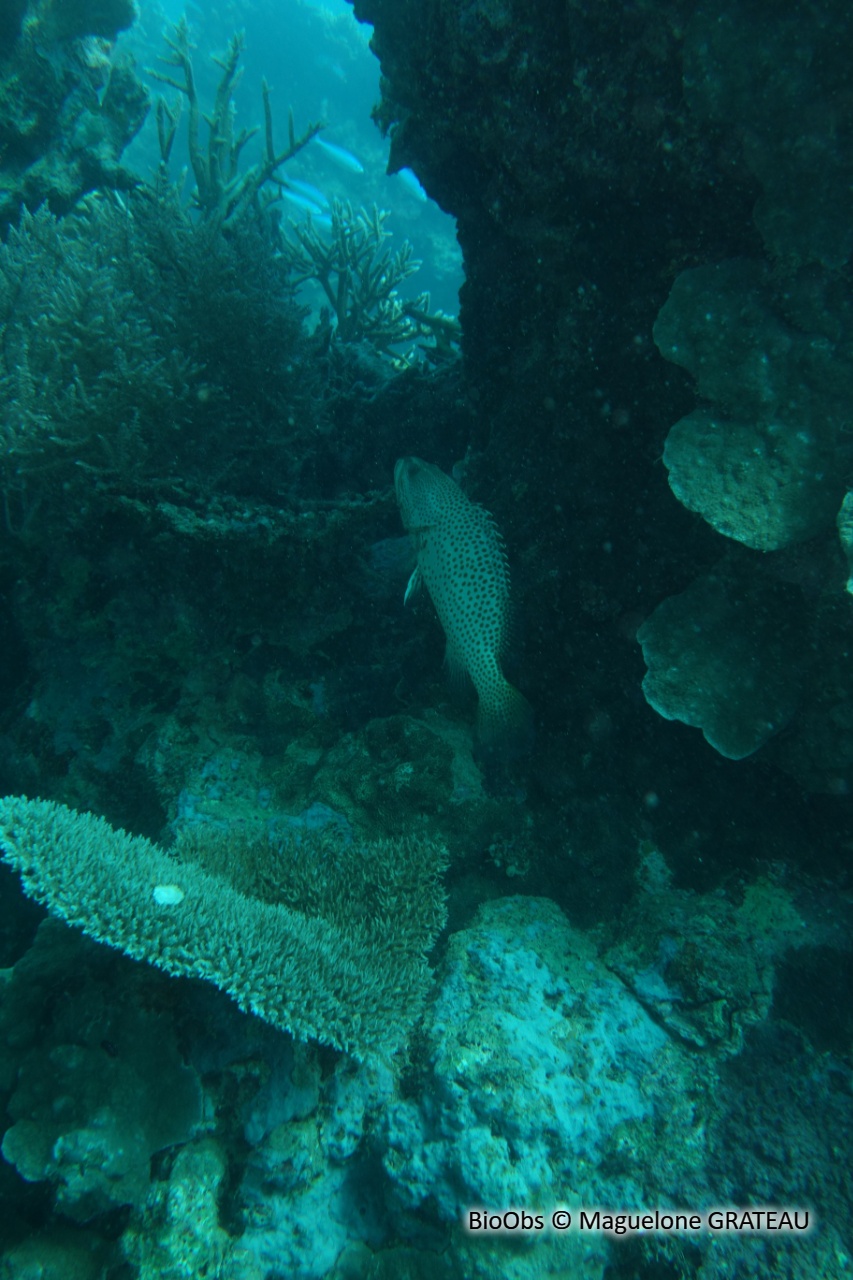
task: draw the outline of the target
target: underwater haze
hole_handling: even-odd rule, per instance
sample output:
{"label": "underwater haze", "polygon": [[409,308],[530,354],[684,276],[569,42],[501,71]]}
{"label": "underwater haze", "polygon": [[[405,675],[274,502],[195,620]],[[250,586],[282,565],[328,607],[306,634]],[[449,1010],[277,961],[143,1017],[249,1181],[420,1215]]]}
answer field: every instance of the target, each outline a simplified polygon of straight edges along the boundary
{"label": "underwater haze", "polygon": [[[298,124],[324,122],[318,146],[308,147],[288,163],[287,178],[296,188],[281,201],[284,220],[304,221],[308,214],[322,221],[332,198],[369,208],[374,204],[390,212],[392,231],[398,240],[410,239],[421,265],[417,289],[430,291],[433,307],[456,315],[462,270],[453,217],[430,200],[407,165],[398,173],[388,173],[389,144],[370,118],[380,97],[379,65],[369,46],[371,27],[357,23],[346,0],[320,4],[297,2],[254,4],[237,0],[220,3],[161,4],[156,1],[143,5],[139,19],[121,40],[135,55],[142,78],[154,96],[163,88],[149,75],[163,53],[162,31],[185,16],[192,41],[205,56],[194,69],[200,92],[215,95],[218,68],[212,58],[221,53],[235,33],[243,34],[242,77],[232,96],[236,127],[253,129],[262,122],[261,85],[264,78],[269,83],[273,123],[281,139],[286,136],[290,110]],[[159,161],[156,128],[143,128],[124,155],[143,175],[149,175]],[[175,178],[189,159],[184,138],[176,140],[173,165]],[[247,144],[247,159],[262,151],[262,138]],[[300,193],[304,183],[313,188],[309,198]]]}
{"label": "underwater haze", "polygon": [[848,88],[853,19],[843,0],[778,7],[761,0],[598,0],[5,0],[0,13],[0,1280],[849,1280],[853,1275],[853,667],[853,306],[853,99]]}

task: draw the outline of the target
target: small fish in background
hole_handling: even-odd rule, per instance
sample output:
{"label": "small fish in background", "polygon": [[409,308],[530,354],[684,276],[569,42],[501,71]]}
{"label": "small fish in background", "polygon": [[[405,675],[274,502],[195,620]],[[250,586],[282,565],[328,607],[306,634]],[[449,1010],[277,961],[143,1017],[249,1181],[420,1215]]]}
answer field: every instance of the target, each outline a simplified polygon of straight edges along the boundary
{"label": "small fish in background", "polygon": [[280,197],[287,205],[291,212],[292,221],[296,221],[299,214],[309,218],[314,226],[326,231],[331,231],[332,225],[331,217],[327,209],[319,206],[296,190],[289,190],[290,183],[288,180],[288,187],[281,185],[280,190]]}
{"label": "small fish in background", "polygon": [[318,147],[334,162],[347,171],[360,174],[364,172],[364,166],[357,156],[339,145],[328,141],[318,136],[313,140],[313,144]]}
{"label": "small fish in background", "polygon": [[421,203],[427,203],[429,199],[428,195],[415,174],[411,168],[404,168],[397,171],[397,176],[405,190]]}
{"label": "small fish in background", "polygon": [[395,464],[394,485],[403,523],[413,541],[417,562],[405,594],[406,602],[422,582],[426,586],[442,624],[447,642],[446,659],[452,672],[468,673],[478,694],[477,732],[479,745],[489,759],[506,760],[530,751],[533,741],[533,711],[525,698],[505,677],[500,666],[508,645],[511,621],[509,573],[502,539],[489,512],[469,500],[453,479],[435,466],[416,457],[403,457]]}
{"label": "small fish in background", "polygon": [[344,85],[347,81],[347,74],[342,65],[327,54],[321,53],[314,58],[314,66],[319,70],[330,74]]}
{"label": "small fish in background", "polygon": [[326,212],[314,202],[296,190],[291,190],[283,186],[281,188],[281,196],[292,209],[296,210],[316,216]]}
{"label": "small fish in background", "polygon": [[292,190],[305,199],[315,205],[320,209],[328,210],[330,206],[329,198],[316,186],[306,181],[288,176],[286,180],[286,187]]}

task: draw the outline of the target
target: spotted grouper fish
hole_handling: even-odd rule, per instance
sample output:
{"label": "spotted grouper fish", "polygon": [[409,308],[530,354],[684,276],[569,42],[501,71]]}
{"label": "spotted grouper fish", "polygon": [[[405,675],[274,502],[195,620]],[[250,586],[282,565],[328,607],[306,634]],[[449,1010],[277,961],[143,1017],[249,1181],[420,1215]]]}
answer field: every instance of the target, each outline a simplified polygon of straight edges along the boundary
{"label": "spotted grouper fish", "polygon": [[454,480],[436,466],[413,456],[399,459],[394,474],[396,494],[404,525],[413,542],[417,563],[406,591],[406,601],[422,582],[429,592],[447,638],[446,659],[452,673],[468,673],[478,694],[477,730],[480,747],[488,754],[502,759],[529,751],[533,737],[533,714],[527,700],[504,676],[500,665],[510,631],[510,588],[508,567],[502,539],[489,512],[469,500]]}

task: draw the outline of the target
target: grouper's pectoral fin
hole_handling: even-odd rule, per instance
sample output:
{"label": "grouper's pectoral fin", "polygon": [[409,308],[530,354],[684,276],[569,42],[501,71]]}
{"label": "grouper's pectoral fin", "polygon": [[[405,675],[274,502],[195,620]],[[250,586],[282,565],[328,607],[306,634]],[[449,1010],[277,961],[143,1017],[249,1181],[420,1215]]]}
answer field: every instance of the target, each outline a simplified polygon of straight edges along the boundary
{"label": "grouper's pectoral fin", "polygon": [[404,607],[408,603],[410,598],[414,596],[420,588],[422,584],[422,579],[419,566],[416,566],[409,579],[404,596]]}

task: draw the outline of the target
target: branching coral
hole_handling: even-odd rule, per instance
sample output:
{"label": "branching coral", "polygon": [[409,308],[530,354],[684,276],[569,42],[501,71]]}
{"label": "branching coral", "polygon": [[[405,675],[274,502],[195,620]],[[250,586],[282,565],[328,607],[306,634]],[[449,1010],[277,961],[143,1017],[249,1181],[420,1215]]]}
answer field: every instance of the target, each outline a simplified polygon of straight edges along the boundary
{"label": "branching coral", "polygon": [[[447,853],[433,841],[416,838],[349,846],[304,837],[298,845],[270,845],[250,855],[256,871],[235,885],[227,877],[238,865],[233,853],[216,848],[207,860],[216,872],[109,826],[104,820],[46,801],[10,797],[0,802],[0,848],[6,860],[20,872],[26,892],[92,937],[175,975],[203,978],[222,988],[243,1008],[302,1039],[316,1039],[358,1056],[397,1048],[420,1011],[431,973],[424,957],[445,920],[442,877]],[[203,852],[197,841],[184,845],[184,853]]]}
{"label": "branching coral", "polygon": [[[178,427],[186,416],[193,365],[157,336],[146,310],[129,286],[126,253],[117,258],[129,215],[100,199],[87,213],[61,223],[45,210],[25,217],[0,250],[0,445],[0,484],[5,498],[7,524],[14,524],[40,493],[43,498],[50,492],[49,476],[56,473],[58,486],[84,487],[86,472],[128,481],[141,471],[154,442],[144,429],[151,421]],[[101,234],[91,236],[93,220]]]}
{"label": "branching coral", "polygon": [[413,302],[404,302],[397,294],[398,287],[418,270],[420,262],[414,258],[411,244],[406,240],[395,253],[388,245],[390,233],[386,228],[388,213],[377,208],[355,211],[349,202],[331,201],[331,229],[328,235],[322,234],[309,219],[292,227],[292,238],[285,238],[282,252],[298,283],[314,279],[321,287],[334,314],[336,339],[351,343],[365,340],[385,355],[392,347],[412,342],[421,336],[451,342],[455,336],[455,322],[446,317],[429,315],[429,294],[423,293]]}
{"label": "branching coral", "polygon": [[254,448],[262,448],[272,483],[281,489],[281,477],[272,477],[277,457],[285,464],[282,419],[298,424],[308,412],[315,425],[314,390],[317,372],[300,358],[303,316],[294,301],[286,266],[275,258],[273,247],[248,219],[225,237],[218,225],[190,218],[172,187],[165,183],[118,199],[93,195],[73,214],[58,222],[46,209],[25,217],[0,250],[0,481],[7,529],[20,534],[37,513],[40,526],[48,512],[78,514],[107,489],[127,494],[140,488],[206,485],[227,467],[237,489],[243,475],[257,477]]}
{"label": "branching coral", "polygon": [[[270,181],[277,181],[277,170],[306,146],[322,127],[321,123],[311,123],[302,135],[296,136],[292,111],[289,116],[289,143],[281,152],[275,149],[269,88],[264,80],[262,87],[265,127],[265,149],[263,158],[241,175],[239,171],[240,156],[246,144],[257,132],[255,128],[234,132],[233,94],[241,75],[239,64],[243,43],[241,35],[233,36],[224,59],[215,59],[222,72],[211,114],[204,117],[211,129],[206,154],[199,140],[201,111],[195,86],[188,26],[182,19],[166,37],[170,52],[160,60],[181,74],[182,78],[156,71],[150,74],[186,96],[189,108],[188,146],[196,187],[194,198],[203,218],[229,230],[257,203],[263,187]],[[157,115],[161,154],[164,164],[168,162],[180,117],[180,99],[172,109],[162,99],[158,102]]]}

